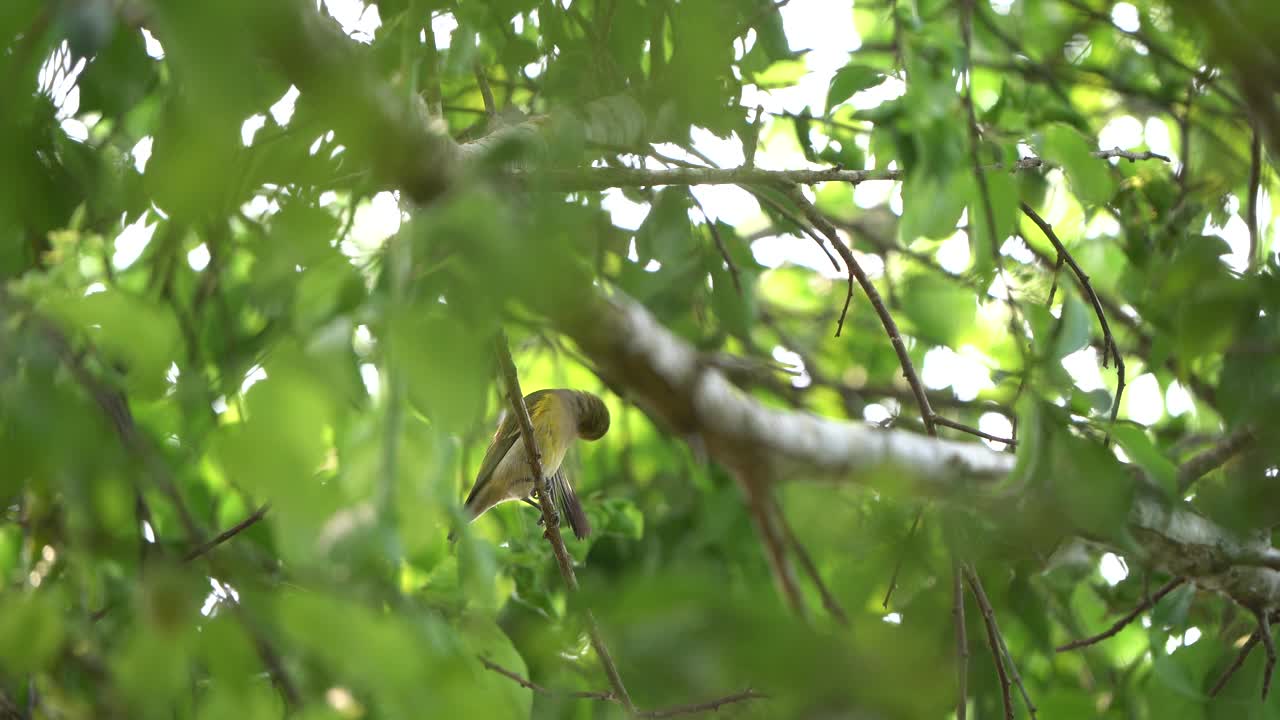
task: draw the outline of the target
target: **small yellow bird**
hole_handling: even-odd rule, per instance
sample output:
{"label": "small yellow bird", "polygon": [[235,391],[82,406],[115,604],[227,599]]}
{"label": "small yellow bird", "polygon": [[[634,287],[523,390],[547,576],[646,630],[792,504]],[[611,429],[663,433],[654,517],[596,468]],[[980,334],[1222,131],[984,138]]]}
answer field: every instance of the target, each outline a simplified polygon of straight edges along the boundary
{"label": "small yellow bird", "polygon": [[[609,429],[610,415],[603,401],[592,393],[566,389],[542,389],[525,397],[538,446],[542,454],[542,469],[547,478],[552,500],[579,540],[591,533],[590,524],[572,487],[568,481],[562,464],[573,441],[578,438],[593,441],[602,437]],[[463,507],[472,521],[499,503],[518,500],[537,506],[530,498],[535,488],[517,421],[505,411],[496,432],[486,451],[474,484]]]}

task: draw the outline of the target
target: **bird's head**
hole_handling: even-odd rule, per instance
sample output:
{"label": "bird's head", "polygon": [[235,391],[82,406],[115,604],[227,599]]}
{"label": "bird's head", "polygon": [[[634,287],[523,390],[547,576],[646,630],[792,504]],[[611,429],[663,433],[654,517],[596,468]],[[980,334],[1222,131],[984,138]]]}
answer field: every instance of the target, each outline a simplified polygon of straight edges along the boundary
{"label": "bird's head", "polygon": [[606,434],[610,426],[610,414],[602,399],[594,394],[583,391],[572,391],[568,400],[573,406],[578,423],[578,435],[583,439],[591,441],[599,439]]}

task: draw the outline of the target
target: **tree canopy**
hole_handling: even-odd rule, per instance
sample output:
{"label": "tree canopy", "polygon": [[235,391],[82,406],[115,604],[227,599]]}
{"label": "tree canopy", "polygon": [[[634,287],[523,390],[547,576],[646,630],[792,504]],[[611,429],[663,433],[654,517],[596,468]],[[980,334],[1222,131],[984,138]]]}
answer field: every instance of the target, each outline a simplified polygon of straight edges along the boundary
{"label": "tree canopy", "polygon": [[[1271,624],[1280,614],[1280,431],[1280,269],[1272,195],[1280,136],[1280,18],[1266,0],[612,0],[8,1],[0,5],[0,565],[0,718],[341,718],[830,717],[1280,717]],[[564,538],[549,505],[503,504],[469,525],[460,509],[501,411],[528,425],[522,394],[558,386],[601,395],[613,416],[608,435],[575,448],[567,465],[595,533]]]}

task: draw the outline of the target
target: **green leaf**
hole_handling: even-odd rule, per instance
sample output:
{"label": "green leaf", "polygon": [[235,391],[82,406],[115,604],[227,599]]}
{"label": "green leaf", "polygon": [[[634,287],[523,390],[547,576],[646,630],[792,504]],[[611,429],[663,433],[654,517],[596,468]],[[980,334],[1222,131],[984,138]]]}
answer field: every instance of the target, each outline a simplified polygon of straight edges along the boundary
{"label": "green leaf", "polygon": [[[1057,420],[1047,424],[1052,439],[1047,463],[1039,470],[1053,475],[1048,480],[1051,484],[1055,507],[1068,521],[1070,526],[1092,537],[1120,540],[1125,537],[1127,520],[1134,491],[1134,484],[1116,458],[1098,443],[1074,435]],[[1054,407],[1052,415],[1059,418],[1061,413]]]}
{"label": "green leaf", "polygon": [[903,184],[903,212],[899,232],[904,242],[909,243],[921,237],[941,239],[952,235],[969,200],[973,181],[971,174],[958,169],[944,179],[922,172],[912,174]]}
{"label": "green leaf", "polygon": [[1037,148],[1042,158],[1063,168],[1073,191],[1083,205],[1104,205],[1110,200],[1115,191],[1114,183],[1110,175],[1110,167],[1107,162],[1092,156],[1092,149],[1084,136],[1072,127],[1062,124],[1053,124],[1044,130],[1037,142]]}
{"label": "green leaf", "polygon": [[976,321],[977,305],[974,295],[968,290],[958,284],[933,274],[914,276],[901,291],[900,300],[906,317],[910,319],[915,329],[914,333],[933,343],[955,346],[973,330]]}
{"label": "green leaf", "polygon": [[1073,294],[1067,294],[1063,301],[1062,310],[1053,345],[1052,356],[1055,360],[1059,360],[1085,347],[1090,339],[1094,317],[1089,309]]}
{"label": "green leaf", "polygon": [[996,259],[1005,239],[1016,233],[1019,208],[1019,192],[1016,179],[1010,174],[1005,172],[986,172],[983,177],[995,224],[987,218],[987,202],[983,197],[981,188],[976,180],[971,184],[972,195],[968,202],[969,214],[969,237],[974,266],[983,284],[988,283],[994,272]]}
{"label": "green leaf", "polygon": [[830,82],[826,100],[827,113],[856,93],[878,85],[885,79],[884,72],[868,66],[857,64],[850,64],[836,71]]}
{"label": "green leaf", "polygon": [[1125,423],[1116,425],[1111,431],[1112,436],[1134,462],[1145,471],[1148,476],[1167,492],[1169,498],[1177,496],[1176,479],[1177,468],[1155,446],[1146,431],[1134,425]]}
{"label": "green leaf", "polygon": [[65,623],[56,594],[45,591],[25,593],[7,592],[5,597],[0,597],[0,668],[10,677],[24,677],[31,673],[44,670],[55,658],[66,635]]}
{"label": "green leaf", "polygon": [[664,265],[673,264],[690,254],[694,247],[692,226],[688,213],[691,206],[687,189],[669,186],[659,192],[649,213],[636,234],[636,246],[641,265],[651,259],[656,259]]}

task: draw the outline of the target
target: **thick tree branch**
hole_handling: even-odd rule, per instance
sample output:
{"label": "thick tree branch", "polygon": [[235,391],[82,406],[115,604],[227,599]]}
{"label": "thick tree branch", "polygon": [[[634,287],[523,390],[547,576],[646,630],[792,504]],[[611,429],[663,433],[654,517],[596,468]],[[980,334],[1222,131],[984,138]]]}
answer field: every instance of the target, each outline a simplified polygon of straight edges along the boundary
{"label": "thick tree branch", "polygon": [[805,413],[781,411],[763,406],[734,387],[721,372],[704,363],[697,351],[657,322],[645,308],[619,294],[559,306],[561,326],[608,377],[629,388],[642,407],[682,434],[700,434],[714,456],[730,460],[739,457],[758,457],[774,478],[864,480],[876,471],[893,465],[940,492],[954,487],[957,482],[999,478],[1010,472],[1015,459],[1011,455],[995,453],[983,445],[932,439],[904,431],[872,429],[863,423],[839,422]]}
{"label": "thick tree branch", "polygon": [[[721,372],[702,361],[697,351],[662,326],[641,306],[617,293],[559,306],[553,311],[561,328],[575,340],[604,376],[623,388],[642,409],[680,435],[700,438],[712,457],[730,467],[752,461],[773,479],[844,481],[882,486],[888,481],[900,491],[906,485],[926,497],[949,497],[964,489],[981,494],[1013,469],[1014,457],[977,444],[935,439],[899,430],[876,429],[859,422],[839,422],[800,412],[789,412],[764,406],[735,388]],[[1204,589],[1220,591],[1247,607],[1280,606],[1280,553],[1263,538],[1245,538],[1212,522],[1184,503],[1171,504],[1140,488],[1130,509],[1129,529],[1147,554],[1148,561],[1175,576],[1185,576]]]}
{"label": "thick tree branch", "polygon": [[[725,168],[685,167],[655,170],[634,168],[593,167],[573,169],[512,170],[509,174],[530,190],[566,192],[595,191],[618,187],[639,187],[677,185],[808,185],[825,182],[842,182],[856,184],[873,181],[898,181],[906,178],[906,171],[899,169],[851,170],[838,167],[822,169],[787,170],[767,170],[754,167]],[[1048,167],[1049,163],[1037,157],[1021,158],[1011,165],[996,163],[980,166],[984,172],[1019,171]],[[1121,158],[1131,161],[1154,159],[1169,161],[1165,156],[1149,152],[1135,153],[1116,149],[1092,152],[1098,159]]]}

